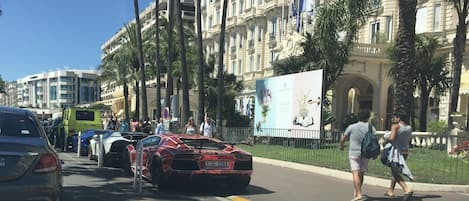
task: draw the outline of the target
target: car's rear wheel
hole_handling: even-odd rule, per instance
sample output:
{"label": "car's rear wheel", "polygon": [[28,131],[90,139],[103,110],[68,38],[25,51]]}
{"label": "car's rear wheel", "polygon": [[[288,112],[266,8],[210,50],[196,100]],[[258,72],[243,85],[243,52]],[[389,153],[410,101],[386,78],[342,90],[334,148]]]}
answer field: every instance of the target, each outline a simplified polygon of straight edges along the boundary
{"label": "car's rear wheel", "polygon": [[163,173],[161,163],[159,159],[157,158],[153,158],[150,167],[151,167],[150,171],[151,175],[152,184],[160,189],[167,187],[167,182],[164,181],[163,177]]}
{"label": "car's rear wheel", "polygon": [[122,152],[122,156],[121,167],[123,169],[124,175],[130,176],[132,175],[131,166],[130,157],[129,153],[127,149],[126,149]]}

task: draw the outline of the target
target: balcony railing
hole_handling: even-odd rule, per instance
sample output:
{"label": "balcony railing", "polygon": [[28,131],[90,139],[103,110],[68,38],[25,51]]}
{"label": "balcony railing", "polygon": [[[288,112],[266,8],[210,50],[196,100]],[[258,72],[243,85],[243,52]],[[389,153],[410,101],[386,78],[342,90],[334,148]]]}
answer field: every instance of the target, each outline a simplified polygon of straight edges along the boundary
{"label": "balcony railing", "polygon": [[371,44],[355,43],[351,53],[354,56],[364,56],[383,57],[387,57],[386,52],[387,47],[388,49],[388,45],[384,44]]}

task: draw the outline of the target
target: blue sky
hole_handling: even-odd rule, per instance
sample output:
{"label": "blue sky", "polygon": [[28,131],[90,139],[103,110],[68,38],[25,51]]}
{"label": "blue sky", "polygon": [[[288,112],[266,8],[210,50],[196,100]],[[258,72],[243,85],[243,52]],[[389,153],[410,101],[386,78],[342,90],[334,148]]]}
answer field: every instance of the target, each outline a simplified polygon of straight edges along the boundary
{"label": "blue sky", "polygon": [[[0,0],[0,8],[4,11],[0,18],[0,74],[4,80],[11,81],[33,74],[45,72],[59,68],[68,67],[72,69],[94,69],[100,64],[101,51],[100,47],[126,23],[134,18],[133,9],[133,0]],[[155,0],[139,0],[139,7],[141,11]]]}

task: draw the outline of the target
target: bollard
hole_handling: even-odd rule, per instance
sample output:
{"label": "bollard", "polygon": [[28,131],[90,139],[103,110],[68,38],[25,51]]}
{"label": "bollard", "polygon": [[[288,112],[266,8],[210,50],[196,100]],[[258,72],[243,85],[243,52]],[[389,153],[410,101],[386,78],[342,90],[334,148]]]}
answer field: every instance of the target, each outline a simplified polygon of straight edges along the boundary
{"label": "bollard", "polygon": [[98,150],[98,168],[102,168],[103,166],[104,161],[104,157],[103,154],[104,156],[103,143],[103,135],[100,134],[99,137],[98,148],[97,152]]}
{"label": "bollard", "polygon": [[67,134],[65,131],[63,135],[64,135],[64,142],[63,151],[66,152],[67,150],[68,145],[67,142]]}
{"label": "bollard", "polygon": [[81,155],[81,131],[79,131],[77,139],[77,157],[78,159]]}
{"label": "bollard", "polygon": [[137,146],[136,154],[137,154],[135,165],[134,183],[133,184],[134,191],[141,193],[142,191],[142,153],[143,147],[141,143],[140,142]]}

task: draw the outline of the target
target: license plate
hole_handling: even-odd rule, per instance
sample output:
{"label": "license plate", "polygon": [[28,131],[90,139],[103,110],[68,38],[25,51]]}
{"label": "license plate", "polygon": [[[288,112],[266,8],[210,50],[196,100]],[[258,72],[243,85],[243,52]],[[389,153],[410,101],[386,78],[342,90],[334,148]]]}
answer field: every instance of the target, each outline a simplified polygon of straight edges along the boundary
{"label": "license plate", "polygon": [[228,168],[228,161],[205,161],[205,166],[208,168]]}
{"label": "license plate", "polygon": [[6,167],[6,159],[2,157],[0,157],[0,168],[2,168]]}

